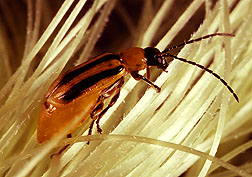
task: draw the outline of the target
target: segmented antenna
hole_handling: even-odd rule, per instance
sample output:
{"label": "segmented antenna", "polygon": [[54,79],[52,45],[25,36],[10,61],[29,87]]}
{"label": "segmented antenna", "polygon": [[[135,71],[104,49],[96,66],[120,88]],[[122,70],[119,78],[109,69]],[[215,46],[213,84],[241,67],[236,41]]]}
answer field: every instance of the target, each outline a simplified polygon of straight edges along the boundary
{"label": "segmented antenna", "polygon": [[185,46],[185,45],[200,41],[204,39],[210,38],[216,36],[228,36],[232,37],[236,36],[234,34],[226,33],[213,33],[215,34],[211,34],[201,37],[197,38],[192,40],[186,41],[178,45],[177,45],[167,48],[163,51],[162,52],[162,53],[166,53],[171,50],[181,47]]}
{"label": "segmented antenna", "polygon": [[224,33],[215,33],[213,34],[207,35],[199,38],[188,41],[185,42],[175,46],[170,47],[166,49],[162,52],[162,55],[166,57],[171,57],[173,58],[181,61],[198,67],[210,73],[211,74],[223,83],[227,88],[233,95],[237,102],[239,102],[239,99],[237,95],[231,87],[223,78],[213,71],[209,69],[204,66],[193,61],[192,61],[182,58],[176,56],[168,53],[167,52],[176,48],[184,46],[184,45],[192,43],[215,36],[231,36],[231,37],[235,36],[234,34]]}

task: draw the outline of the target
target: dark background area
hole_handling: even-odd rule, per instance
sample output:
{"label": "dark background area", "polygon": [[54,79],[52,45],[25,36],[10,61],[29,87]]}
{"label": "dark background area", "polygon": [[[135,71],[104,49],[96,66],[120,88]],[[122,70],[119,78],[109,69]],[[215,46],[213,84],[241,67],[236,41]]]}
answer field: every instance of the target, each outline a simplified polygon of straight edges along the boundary
{"label": "dark background area", "polygon": [[[140,33],[139,29],[140,27],[142,33],[148,26],[151,21],[139,27],[142,24],[141,19],[141,12],[145,2],[145,0],[118,0],[98,41],[92,55],[96,55],[107,52],[117,52],[124,48],[133,47],[135,44],[136,39],[133,38]],[[0,26],[2,31],[6,33],[8,45],[5,47],[12,52],[8,52],[11,63],[12,73],[16,70],[19,65],[24,54],[24,47],[26,34],[27,16],[27,6],[26,1],[12,0],[8,1],[0,0]],[[163,22],[153,40],[151,45],[155,46],[165,33],[169,30],[179,17],[190,4],[192,0],[182,0],[174,2],[171,9],[167,14],[167,18]],[[178,44],[185,40],[189,39],[192,33],[197,30],[203,19],[205,14],[204,5],[203,5],[188,22],[186,26],[179,33],[172,42],[172,44]],[[55,1],[40,1],[43,9],[39,36],[41,36],[61,6],[64,1],[62,0]],[[159,9],[163,2],[163,0],[156,0],[151,2],[153,9],[153,13],[145,14],[152,17]],[[41,50],[37,57],[38,63],[42,56],[43,58],[44,53],[54,38],[52,36],[42,51]],[[133,31],[134,35],[129,29],[123,16],[127,16],[136,29]],[[87,1],[89,2],[83,9],[76,21],[84,14],[93,2],[94,1]],[[59,26],[53,35],[56,35],[61,26]],[[66,14],[65,18],[70,14],[71,10]],[[35,0],[32,4],[35,5]],[[65,20],[60,24],[62,25]],[[76,4],[79,1],[75,1]]]}

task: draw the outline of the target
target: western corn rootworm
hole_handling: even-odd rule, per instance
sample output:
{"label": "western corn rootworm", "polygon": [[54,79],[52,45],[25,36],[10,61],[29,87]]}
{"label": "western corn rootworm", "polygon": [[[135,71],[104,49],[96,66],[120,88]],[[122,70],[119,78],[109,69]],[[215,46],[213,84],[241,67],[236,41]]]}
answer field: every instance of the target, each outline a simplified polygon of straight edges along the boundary
{"label": "western corn rootworm", "polygon": [[[106,53],[94,58],[75,67],[57,78],[50,87],[45,97],[45,100],[40,115],[38,124],[37,137],[39,144],[49,140],[72,122],[76,116],[89,105],[92,105],[80,121],[75,127],[75,128],[79,126],[90,117],[92,121],[89,127],[89,135],[91,135],[94,123],[96,123],[98,133],[102,133],[102,129],[99,125],[99,121],[109,108],[112,107],[119,97],[120,90],[124,82],[125,75],[129,74],[136,80],[142,80],[152,87],[158,92],[162,89],[150,81],[150,77],[149,67],[154,66],[166,72],[169,63],[174,59],[196,66],[208,72],[221,81],[225,86],[233,95],[235,99],[239,102],[238,97],[228,83],[217,74],[204,66],[188,60],[173,55],[167,52],[173,49],[214,36],[234,36],[233,34],[223,33],[214,33],[203,37],[188,41],[178,45],[168,48],[161,52],[156,48],[148,47],[143,49],[138,47],[129,48],[118,53]],[[147,69],[147,77],[138,74],[139,70]],[[111,100],[108,105],[104,108],[104,100],[112,96]],[[71,137],[71,133],[73,129],[68,132],[68,137]],[[165,59],[170,56],[169,62]]]}

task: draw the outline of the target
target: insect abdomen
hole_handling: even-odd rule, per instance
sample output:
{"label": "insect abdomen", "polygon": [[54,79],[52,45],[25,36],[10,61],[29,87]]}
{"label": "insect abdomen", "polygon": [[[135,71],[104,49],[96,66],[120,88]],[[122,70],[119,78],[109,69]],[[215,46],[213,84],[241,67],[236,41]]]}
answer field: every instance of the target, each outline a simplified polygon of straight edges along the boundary
{"label": "insect abdomen", "polygon": [[39,143],[43,142],[50,139],[57,134],[62,130],[68,126],[85,110],[83,117],[74,127],[70,129],[69,133],[73,130],[88,118],[94,109],[97,105],[98,100],[102,93],[102,91],[108,88],[118,80],[125,75],[126,71],[120,60],[118,55],[114,54],[104,54],[85,63],[74,68],[61,76],[52,84],[46,97],[45,103],[43,104],[39,119],[37,138]]}

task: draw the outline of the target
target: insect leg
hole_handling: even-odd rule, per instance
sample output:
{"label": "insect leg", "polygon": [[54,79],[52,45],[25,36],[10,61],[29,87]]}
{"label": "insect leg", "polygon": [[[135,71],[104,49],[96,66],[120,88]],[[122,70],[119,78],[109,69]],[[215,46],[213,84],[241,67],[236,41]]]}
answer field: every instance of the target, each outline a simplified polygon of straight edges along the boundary
{"label": "insect leg", "polygon": [[[89,128],[88,135],[92,135],[92,131],[94,123],[98,116],[102,111],[104,105],[103,102],[104,98],[101,96],[100,96],[97,103],[98,103],[98,105],[93,111],[90,116],[92,120],[92,121],[89,126]],[[87,144],[88,145],[91,143],[88,141]]]}
{"label": "insect leg", "polygon": [[98,117],[96,121],[97,128],[97,132],[101,134],[102,132],[102,130],[99,124],[99,122],[101,118],[108,110],[108,109],[114,105],[119,97],[120,93],[120,90],[122,86],[124,83],[124,79],[123,77],[121,78],[117,81],[108,89],[107,88],[103,94],[109,97],[110,96],[115,92],[115,94],[112,98],[110,102],[106,108],[102,110],[102,112],[96,117]]}
{"label": "insect leg", "polygon": [[[92,121],[90,124],[89,128],[88,135],[92,135],[92,131],[95,120],[93,118]],[[86,144],[89,145],[90,143],[88,140]]]}
{"label": "insect leg", "polygon": [[106,113],[108,109],[114,105],[119,97],[120,93],[120,88],[117,88],[116,90],[116,94],[115,94],[106,108],[104,109],[103,110],[98,116],[97,120],[96,121],[97,128],[97,132],[101,134],[102,133],[102,129],[100,127],[99,122],[102,116]]}
{"label": "insect leg", "polygon": [[[106,113],[109,108],[113,106],[113,105],[117,100],[119,96],[120,90],[124,82],[124,78],[122,77],[113,84],[108,88],[104,90],[103,91],[97,102],[97,106],[96,107],[91,114],[92,121],[89,127],[89,130],[88,135],[91,135],[92,133],[93,126],[95,121],[96,121],[97,127],[97,132],[102,133],[102,130],[100,126],[99,127],[99,122],[102,116]],[[104,105],[103,103],[104,99],[109,97],[116,92],[115,96],[112,98],[108,106],[104,109],[103,110]],[[89,144],[89,143],[90,142],[86,143]]]}
{"label": "insect leg", "polygon": [[[56,155],[59,155],[67,149],[70,145],[71,144],[67,144],[67,145],[63,147],[60,151],[51,155],[50,158],[52,158]],[[67,138],[71,138],[72,136],[73,135],[69,134],[68,133]]]}
{"label": "insect leg", "polygon": [[148,65],[146,68],[146,71],[147,79],[150,80],[150,69]]}
{"label": "insect leg", "polygon": [[93,120],[95,120],[97,115],[99,115],[102,110],[103,110],[104,104],[103,102],[105,98],[104,96],[100,96],[97,102],[97,105],[91,114],[92,115],[90,115]]}
{"label": "insect leg", "polygon": [[[93,111],[90,116],[92,120],[91,125],[90,123],[88,135],[91,135],[92,134],[92,130],[94,123],[97,118],[97,114],[98,115],[102,112],[104,104],[103,105],[104,96],[100,96],[97,102],[97,105]],[[89,145],[89,142],[88,143]]]}
{"label": "insect leg", "polygon": [[[104,105],[103,102],[104,98],[101,96],[100,96],[97,102],[98,105],[96,107],[93,111],[90,116],[92,120],[92,121],[89,126],[89,128],[88,135],[92,135],[92,131],[94,123],[97,118],[97,114],[99,114],[102,110]],[[90,142],[88,140],[87,144],[88,146]]]}
{"label": "insect leg", "polygon": [[130,74],[132,75],[132,77],[136,80],[140,80],[141,79],[151,86],[156,89],[157,92],[160,92],[161,90],[161,88],[156,85],[152,82],[143,76],[137,73],[138,72],[134,72]]}

